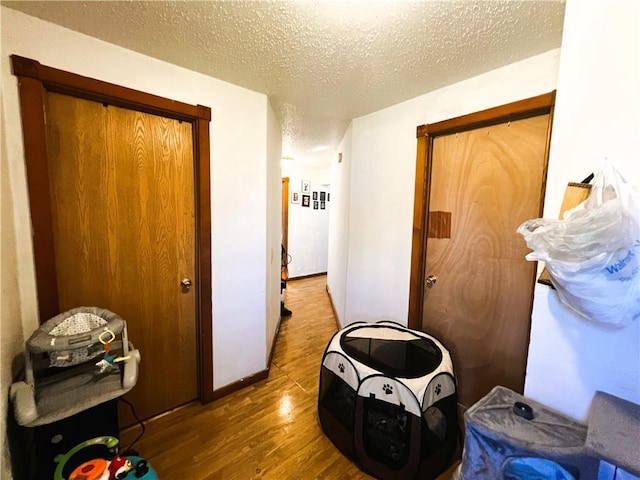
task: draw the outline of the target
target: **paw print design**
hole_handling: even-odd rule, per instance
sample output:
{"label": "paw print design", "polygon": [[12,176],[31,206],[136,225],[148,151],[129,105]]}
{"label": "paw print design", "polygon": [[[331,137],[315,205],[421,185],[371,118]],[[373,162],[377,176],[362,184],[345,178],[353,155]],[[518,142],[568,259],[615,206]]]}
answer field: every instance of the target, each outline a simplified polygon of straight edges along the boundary
{"label": "paw print design", "polygon": [[441,391],[441,384],[437,384],[435,388],[435,391],[436,395],[439,395]]}
{"label": "paw print design", "polygon": [[339,369],[341,373],[344,373],[345,371],[345,367],[343,363],[340,363],[338,366]]}
{"label": "paw print design", "polygon": [[393,393],[393,387],[387,384],[384,384],[382,388],[384,392],[384,393],[388,395]]}

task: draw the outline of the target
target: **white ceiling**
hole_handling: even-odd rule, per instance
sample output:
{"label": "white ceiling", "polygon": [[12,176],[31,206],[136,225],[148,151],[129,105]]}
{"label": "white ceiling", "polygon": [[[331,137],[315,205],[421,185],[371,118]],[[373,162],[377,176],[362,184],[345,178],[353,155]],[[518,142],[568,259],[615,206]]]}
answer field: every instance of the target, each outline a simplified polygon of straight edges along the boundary
{"label": "white ceiling", "polygon": [[282,127],[284,156],[292,156],[299,160],[328,157],[335,151],[351,119],[358,117],[464,79],[560,46],[564,12],[564,0],[447,0],[443,1],[361,0],[266,0],[256,1],[234,0],[225,1],[2,1],[3,5],[132,50],[260,92],[268,95]]}

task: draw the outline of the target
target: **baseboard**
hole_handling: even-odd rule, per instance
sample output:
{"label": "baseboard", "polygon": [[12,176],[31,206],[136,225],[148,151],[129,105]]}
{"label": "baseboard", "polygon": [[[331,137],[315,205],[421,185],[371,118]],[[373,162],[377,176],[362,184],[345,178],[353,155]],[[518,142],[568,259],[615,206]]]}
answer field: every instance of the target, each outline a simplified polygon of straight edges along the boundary
{"label": "baseboard", "polygon": [[325,272],[320,272],[312,274],[299,276],[293,277],[291,277],[286,281],[299,280],[310,278],[327,275],[327,274],[326,270]]}
{"label": "baseboard", "polygon": [[[248,376],[218,389],[214,390],[212,394],[208,395],[207,401],[213,401],[222,398],[251,385],[260,381],[268,378],[280,329],[282,319],[280,316],[275,334],[272,340],[271,350],[266,369]],[[338,316],[329,290],[327,285],[327,291],[338,329],[341,329]],[[291,278],[288,281],[314,277],[326,275],[326,272],[313,274],[299,277]]]}
{"label": "baseboard", "polygon": [[266,369],[243,378],[235,382],[214,390],[212,397],[213,397],[213,400],[217,400],[233,393],[244,388],[260,381],[268,378],[269,372],[269,368]]}
{"label": "baseboard", "polygon": [[331,306],[334,316],[336,322],[337,330],[341,330],[342,329],[341,322],[334,303],[328,284],[326,286],[327,295],[328,294]]}
{"label": "baseboard", "polygon": [[218,389],[214,390],[210,397],[210,401],[217,400],[233,393],[260,381],[268,378],[274,354],[282,320],[282,317],[279,317],[278,324],[272,341],[270,354],[266,369],[248,376]]}
{"label": "baseboard", "polygon": [[279,334],[281,324],[282,320],[282,317],[279,317],[277,326],[272,341],[271,348],[267,365],[267,370],[269,370],[272,363],[276,345]]}

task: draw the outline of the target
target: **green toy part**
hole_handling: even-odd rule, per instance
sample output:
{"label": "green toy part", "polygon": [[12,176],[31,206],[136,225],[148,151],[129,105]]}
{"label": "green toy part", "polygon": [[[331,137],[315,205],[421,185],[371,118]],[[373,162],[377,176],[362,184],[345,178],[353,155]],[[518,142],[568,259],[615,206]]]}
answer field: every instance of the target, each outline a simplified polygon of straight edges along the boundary
{"label": "green toy part", "polygon": [[54,480],[65,480],[62,474],[64,468],[67,462],[79,451],[87,447],[95,445],[103,445],[110,449],[116,449],[119,443],[117,438],[109,436],[101,436],[83,442],[74,447],[61,458],[54,473]]}

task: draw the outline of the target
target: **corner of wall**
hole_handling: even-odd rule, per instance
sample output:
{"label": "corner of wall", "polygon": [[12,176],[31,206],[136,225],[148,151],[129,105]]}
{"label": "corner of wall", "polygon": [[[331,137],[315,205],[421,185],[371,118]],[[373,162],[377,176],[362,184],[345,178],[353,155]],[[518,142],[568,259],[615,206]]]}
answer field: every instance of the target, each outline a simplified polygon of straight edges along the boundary
{"label": "corner of wall", "polygon": [[329,284],[327,282],[326,288],[329,298],[333,314],[335,319],[336,325],[339,330],[341,330],[345,325],[341,319],[340,315],[337,310],[333,298]]}
{"label": "corner of wall", "polygon": [[[0,199],[2,224],[0,236],[1,251],[0,306],[0,371],[0,391],[4,393],[0,397],[0,478],[12,478],[11,470],[10,439],[7,432],[7,417],[9,409],[8,400],[8,392],[16,374],[14,367],[15,360],[20,358],[23,351],[25,339],[22,322],[21,305],[18,274],[18,267],[13,192],[10,181],[5,128],[6,122],[2,121],[2,126],[0,152]],[[3,102],[0,98],[0,114],[4,121],[5,115]]]}
{"label": "corner of wall", "polygon": [[351,184],[353,125],[352,121],[345,132],[330,168],[332,191],[332,213],[330,218],[329,235],[328,268],[327,286],[331,294],[332,304],[337,318],[341,326],[346,325],[349,321],[347,313],[347,301],[349,252],[350,218],[350,208],[352,191]]}
{"label": "corner of wall", "polygon": [[265,355],[266,368],[270,368],[268,364],[274,347],[280,318],[280,247],[282,232],[282,221],[281,182],[282,173],[281,168],[282,136],[281,129],[270,101],[266,96],[266,163],[267,177],[266,228],[266,300],[265,309],[266,313],[265,330]]}

